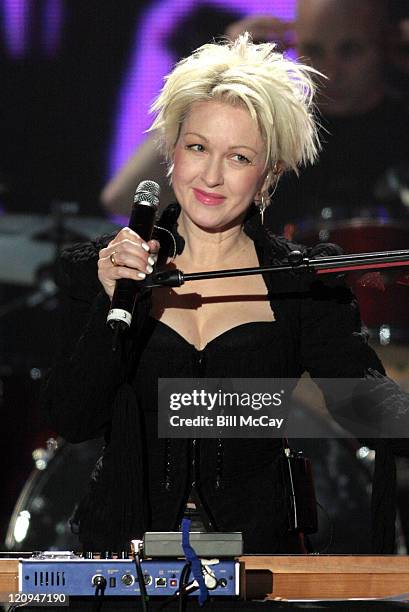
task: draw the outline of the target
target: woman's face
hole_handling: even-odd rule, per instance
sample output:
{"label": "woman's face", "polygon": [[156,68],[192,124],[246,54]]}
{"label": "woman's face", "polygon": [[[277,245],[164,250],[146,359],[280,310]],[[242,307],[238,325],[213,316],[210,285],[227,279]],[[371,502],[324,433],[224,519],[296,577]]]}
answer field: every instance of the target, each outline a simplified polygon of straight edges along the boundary
{"label": "woman's face", "polygon": [[257,125],[246,109],[214,101],[194,102],[181,128],[180,134],[174,150],[172,183],[175,194],[184,212],[193,223],[209,231],[220,231],[241,223],[250,204],[262,188],[265,177],[264,167],[265,147]]}

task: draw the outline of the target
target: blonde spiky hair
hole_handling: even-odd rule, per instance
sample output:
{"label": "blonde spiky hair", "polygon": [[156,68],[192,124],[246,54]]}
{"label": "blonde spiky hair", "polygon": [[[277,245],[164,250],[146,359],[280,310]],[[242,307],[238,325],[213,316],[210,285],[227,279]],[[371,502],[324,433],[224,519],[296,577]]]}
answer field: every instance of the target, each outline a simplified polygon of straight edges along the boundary
{"label": "blonde spiky hair", "polygon": [[317,72],[313,68],[291,61],[275,50],[276,45],[272,43],[254,44],[246,32],[235,40],[203,45],[186,58],[177,63],[172,72],[165,77],[165,84],[150,110],[157,114],[150,130],[158,130],[160,137],[160,143],[167,160],[171,163],[174,146],[179,135],[181,126],[193,103],[201,101],[221,101],[234,106],[239,105],[244,106],[258,125],[266,147],[265,171],[269,172],[277,167],[275,162],[280,161],[281,170],[293,170],[298,174],[298,167],[315,162],[319,149],[318,127],[314,115],[315,108],[313,102],[315,87],[311,74]]}

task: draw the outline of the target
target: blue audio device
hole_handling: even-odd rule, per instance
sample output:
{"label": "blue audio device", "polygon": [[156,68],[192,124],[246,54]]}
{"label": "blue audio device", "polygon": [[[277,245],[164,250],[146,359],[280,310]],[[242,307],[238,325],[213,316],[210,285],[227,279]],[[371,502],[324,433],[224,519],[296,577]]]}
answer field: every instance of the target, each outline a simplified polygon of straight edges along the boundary
{"label": "blue audio device", "polygon": [[[62,593],[68,596],[93,596],[102,583],[104,596],[139,596],[140,590],[135,565],[131,559],[86,559],[73,555],[69,558],[59,558],[56,552],[54,558],[37,558],[19,559],[19,591],[23,593],[40,594]],[[174,595],[178,591],[180,575],[186,562],[182,559],[160,559],[156,560],[144,559],[141,564],[148,596],[159,596],[166,597]],[[202,560],[202,570],[205,580],[208,585],[211,596],[238,597],[240,587],[240,563],[232,559],[214,559],[210,560]]]}

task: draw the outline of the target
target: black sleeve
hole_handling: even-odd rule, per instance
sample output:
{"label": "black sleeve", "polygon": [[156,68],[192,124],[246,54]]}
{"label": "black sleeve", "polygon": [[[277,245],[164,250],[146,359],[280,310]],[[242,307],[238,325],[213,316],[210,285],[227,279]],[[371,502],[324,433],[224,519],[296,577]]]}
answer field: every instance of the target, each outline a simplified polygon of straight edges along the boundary
{"label": "black sleeve", "polygon": [[78,442],[101,436],[109,425],[111,418],[111,407],[116,393],[124,378],[124,350],[122,345],[115,353],[112,349],[112,331],[106,326],[106,319],[110,305],[110,300],[103,290],[97,277],[98,250],[94,244],[74,248],[64,253],[61,259],[57,276],[57,280],[60,290],[60,302],[62,345],[61,353],[46,380],[43,396],[43,404],[51,425],[58,433],[71,442]]}
{"label": "black sleeve", "polygon": [[[302,365],[314,378],[349,378],[364,377],[370,368],[386,374],[378,357],[368,343],[368,336],[362,329],[358,303],[341,276],[332,276],[305,278],[304,297],[300,302],[301,336],[300,340]],[[342,254],[342,250],[335,244],[320,244],[310,251],[309,256],[313,258]]]}
{"label": "black sleeve", "polygon": [[[309,372],[312,378],[317,379],[326,398],[328,409],[338,422],[354,433],[346,424],[356,425],[359,439],[376,448],[383,437],[388,439],[384,441],[395,454],[407,455],[409,451],[409,441],[405,436],[409,429],[409,396],[401,390],[397,384],[387,377],[382,364],[374,350],[369,346],[367,333],[363,331],[357,302],[352,293],[338,277],[325,281],[313,279],[300,304],[300,339],[302,367]],[[322,379],[355,379],[356,377],[364,380],[355,387],[351,387],[353,394],[349,402],[333,402],[335,385]],[[342,412],[342,405],[345,411],[345,422],[340,419]]]}
{"label": "black sleeve", "polygon": [[374,350],[369,346],[367,334],[362,330],[358,306],[356,300],[349,289],[341,282],[333,281],[327,284],[319,280],[312,282],[305,298],[301,300],[300,310],[301,322],[301,336],[300,341],[302,365],[304,369],[308,371],[313,378],[347,378],[364,377],[370,368],[385,374],[384,369]]}

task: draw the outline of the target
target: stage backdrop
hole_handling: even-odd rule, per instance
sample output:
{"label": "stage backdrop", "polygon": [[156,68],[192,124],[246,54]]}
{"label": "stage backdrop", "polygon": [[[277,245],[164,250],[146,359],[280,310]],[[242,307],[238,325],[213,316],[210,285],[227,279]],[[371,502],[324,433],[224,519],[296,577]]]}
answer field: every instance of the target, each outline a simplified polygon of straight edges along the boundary
{"label": "stage backdrop", "polygon": [[199,45],[223,34],[225,27],[232,21],[254,13],[270,14],[286,19],[293,18],[294,0],[160,0],[153,1],[113,0],[2,0],[0,4],[1,61],[2,71],[0,134],[0,175],[2,206],[7,211],[48,211],[52,200],[73,200],[80,203],[82,213],[94,214],[99,212],[98,194],[104,182],[127,158],[142,139],[150,121],[148,111],[151,100],[158,93],[163,77],[175,61]]}

